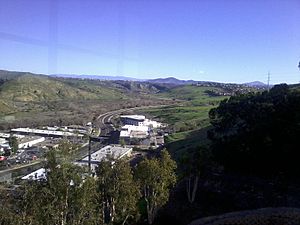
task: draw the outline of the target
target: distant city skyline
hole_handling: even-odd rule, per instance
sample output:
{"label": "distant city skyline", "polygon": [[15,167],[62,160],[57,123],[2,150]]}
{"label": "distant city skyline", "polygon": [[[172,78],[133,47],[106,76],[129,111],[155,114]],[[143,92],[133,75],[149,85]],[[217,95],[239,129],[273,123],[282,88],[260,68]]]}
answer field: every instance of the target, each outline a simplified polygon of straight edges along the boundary
{"label": "distant city skyline", "polygon": [[270,84],[281,83],[300,83],[300,72],[298,66],[300,59],[300,0],[246,0],[242,1],[234,0],[151,0],[71,0],[46,0],[42,1],[34,0],[1,0],[0,5],[0,69],[47,74],[85,74],[109,76],[124,76],[142,79],[148,79],[172,77],[185,80],[212,81],[242,83],[256,81],[267,83],[270,72]]}

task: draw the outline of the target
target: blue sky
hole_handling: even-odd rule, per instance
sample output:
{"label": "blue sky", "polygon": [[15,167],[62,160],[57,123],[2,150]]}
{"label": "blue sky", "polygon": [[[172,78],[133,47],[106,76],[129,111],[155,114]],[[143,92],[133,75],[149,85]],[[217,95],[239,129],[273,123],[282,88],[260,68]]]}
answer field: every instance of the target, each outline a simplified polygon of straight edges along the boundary
{"label": "blue sky", "polygon": [[55,73],[74,74],[123,75],[139,78],[152,78],[173,76],[182,79],[207,80],[225,82],[236,82],[240,83],[257,80],[267,83],[267,72],[271,73],[271,83],[278,83],[282,82],[295,83],[300,81],[300,72],[297,66],[300,59],[300,0],[156,0],[14,0],[0,0],[0,68],[4,69],[49,74]]}

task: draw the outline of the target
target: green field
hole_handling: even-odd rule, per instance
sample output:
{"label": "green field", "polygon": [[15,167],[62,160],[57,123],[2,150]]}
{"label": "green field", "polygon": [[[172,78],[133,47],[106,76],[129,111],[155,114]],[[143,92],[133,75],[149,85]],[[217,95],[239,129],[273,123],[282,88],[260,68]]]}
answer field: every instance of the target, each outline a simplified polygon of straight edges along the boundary
{"label": "green field", "polygon": [[168,92],[160,93],[157,95],[164,97],[183,100],[188,101],[192,101],[193,106],[194,105],[207,104],[213,103],[212,104],[221,100],[225,98],[223,96],[217,97],[212,97],[207,94],[206,91],[213,91],[211,90],[218,91],[222,91],[222,89],[221,88],[213,87],[200,87],[193,85],[186,85],[184,86],[179,86],[169,90]]}
{"label": "green field", "polygon": [[165,137],[166,146],[175,159],[179,158],[182,153],[190,148],[196,147],[200,145],[205,145],[209,143],[206,133],[210,125],[208,115],[210,109],[217,106],[209,105],[211,106],[172,106],[160,108],[152,109],[144,111],[137,113],[143,113],[153,118],[161,121],[167,123],[170,131],[169,135]]}
{"label": "green field", "polygon": [[148,114],[152,117],[159,120],[172,126],[172,127],[176,132],[181,131],[192,130],[199,126],[200,124],[203,128],[204,127],[208,124],[208,113],[210,109],[214,107],[213,105],[201,106],[188,106],[182,105],[184,106],[169,106],[156,109],[152,109],[142,112]]}
{"label": "green field", "polygon": [[201,145],[205,145],[209,143],[206,133],[210,125],[208,115],[210,110],[218,105],[220,101],[227,97],[213,97],[208,95],[205,91],[208,90],[215,90],[218,88],[208,87],[199,87],[191,85],[180,86],[170,90],[171,91],[157,94],[162,97],[177,99],[182,100],[179,105],[175,105],[141,111],[138,113],[143,113],[152,118],[167,123],[171,132],[165,139],[168,149],[172,154],[176,158],[180,157],[181,153],[191,148]]}

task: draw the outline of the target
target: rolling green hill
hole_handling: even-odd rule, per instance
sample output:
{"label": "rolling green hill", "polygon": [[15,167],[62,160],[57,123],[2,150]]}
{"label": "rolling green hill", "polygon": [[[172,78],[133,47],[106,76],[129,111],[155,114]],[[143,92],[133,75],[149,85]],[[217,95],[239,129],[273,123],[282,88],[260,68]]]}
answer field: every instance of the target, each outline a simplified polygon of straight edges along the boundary
{"label": "rolling green hill", "polygon": [[108,81],[84,79],[60,78],[51,77],[43,75],[39,75],[23,72],[15,72],[0,70],[0,99],[8,105],[12,102],[40,102],[51,101],[74,100],[89,100],[93,99],[106,100],[127,99],[132,97],[137,98],[141,95],[154,94],[167,88],[160,85],[139,82],[125,81]]}
{"label": "rolling green hill", "polygon": [[128,81],[109,81],[85,79],[61,78],[40,75],[24,72],[16,72],[0,70],[0,125],[4,128],[9,128],[8,122],[13,126],[38,126],[44,124],[56,124],[60,121],[65,124],[74,123],[80,123],[91,120],[93,117],[105,112],[122,108],[139,106],[144,105],[163,104],[166,100],[153,95],[163,90],[167,89],[162,85]]}
{"label": "rolling green hill", "polygon": [[2,100],[0,100],[0,114],[8,114],[15,111],[15,108],[10,105],[4,101]]}
{"label": "rolling green hill", "polygon": [[20,72],[14,71],[0,70],[0,81],[4,82],[5,81],[11,80],[16,78],[27,74],[32,74],[28,72]]}
{"label": "rolling green hill", "polygon": [[68,78],[54,77],[43,75],[39,75],[26,72],[17,72],[0,70],[0,123],[8,121],[3,117],[8,116],[18,121],[36,122],[38,117],[39,122],[47,123],[47,121],[58,120],[68,123],[68,121],[73,121],[77,118],[88,120],[104,112],[122,108],[146,105],[164,105],[178,102],[179,99],[182,104],[151,112],[155,116],[174,126],[175,132],[191,130],[200,125],[203,127],[207,122],[207,113],[209,109],[216,106],[220,100],[226,98],[222,94],[228,94],[228,85],[207,83],[207,86],[186,85],[176,86],[176,85],[134,81],[130,81],[118,80],[120,81],[90,79]]}
{"label": "rolling green hill", "polygon": [[178,86],[171,89],[166,92],[160,93],[157,95],[168,98],[177,99],[188,101],[191,101],[193,105],[198,105],[216,102],[218,102],[223,99],[224,99],[224,96],[212,96],[208,94],[208,91],[223,92],[225,91],[221,88],[213,87],[207,87],[203,86],[199,87],[194,85],[187,85],[183,86]]}
{"label": "rolling green hill", "polygon": [[97,98],[97,95],[93,93],[87,91],[72,87],[62,82],[56,80],[52,78],[44,76],[29,75],[25,74],[27,75],[20,76],[14,79],[10,80],[6,82],[1,86],[0,97],[2,99],[5,101],[19,101],[23,102],[38,101],[48,101],[68,99],[90,99]]}

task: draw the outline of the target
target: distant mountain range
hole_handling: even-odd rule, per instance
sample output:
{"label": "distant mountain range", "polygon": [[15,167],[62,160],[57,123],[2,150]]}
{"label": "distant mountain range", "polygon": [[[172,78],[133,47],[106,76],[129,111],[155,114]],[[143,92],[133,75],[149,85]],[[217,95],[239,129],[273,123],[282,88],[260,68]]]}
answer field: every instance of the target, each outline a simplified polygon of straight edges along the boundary
{"label": "distant mountain range", "polygon": [[244,85],[251,87],[267,87],[268,85],[262,82],[258,81],[253,81],[255,82],[244,83]]}
{"label": "distant mountain range", "polygon": [[172,77],[167,77],[169,78],[160,78],[147,80],[147,82],[153,83],[157,83],[174,84],[179,85],[192,84],[199,83],[199,81],[189,80],[180,80],[176,78]]}
{"label": "distant mountain range", "polygon": [[68,74],[53,74],[49,76],[53,77],[70,78],[85,79],[89,79],[106,80],[112,80],[116,81],[116,80],[133,81],[144,81],[146,80],[135,78],[123,76],[110,76],[92,75],[86,75]]}
{"label": "distant mountain range", "polygon": [[[163,84],[178,85],[197,84],[214,83],[218,83],[216,82],[202,81],[186,80],[182,80],[172,77],[163,78],[149,79],[140,79],[131,77],[123,76],[113,76],[91,75],[87,75],[81,74],[83,75],[73,74],[53,74],[48,76],[51,76],[49,77],[67,78],[88,79],[102,80],[121,81],[129,81],[146,82],[154,84]],[[35,74],[28,72],[20,72],[12,71],[0,70],[0,78],[3,79],[11,79],[26,74],[31,75],[35,75]],[[253,82],[246,83],[242,84],[246,86],[260,88],[267,87],[267,85],[259,81],[255,81]]]}
{"label": "distant mountain range", "polygon": [[[199,83],[204,84],[208,82],[210,83],[212,82],[206,81],[185,80],[181,80],[173,77],[162,78],[150,79],[140,79],[131,77],[123,76],[111,76],[91,75],[86,75],[66,74],[55,74],[49,76],[56,77],[68,78],[87,79],[107,80],[111,80],[115,81],[117,80],[128,81],[132,81],[147,82],[155,84],[165,84],[180,85],[195,84]],[[260,88],[267,87],[267,85],[262,82],[258,81],[254,81],[254,82],[245,83],[242,85],[245,85],[249,87],[255,87]],[[213,82],[216,83],[218,82]]]}
{"label": "distant mountain range", "polygon": [[149,79],[140,79],[131,77],[123,76],[112,76],[92,75],[86,75],[68,74],[52,74],[51,77],[71,78],[84,79],[89,79],[106,80],[110,80],[117,81],[115,80],[129,81],[133,81],[146,82],[158,84],[168,84],[179,85],[190,84],[199,83],[199,81],[189,80],[180,80],[176,78],[172,77],[165,78]]}

